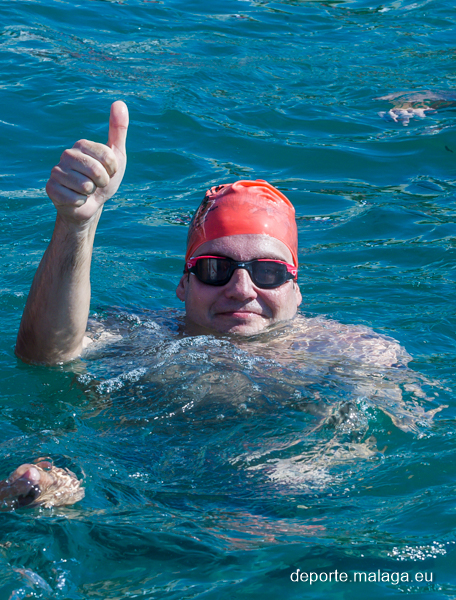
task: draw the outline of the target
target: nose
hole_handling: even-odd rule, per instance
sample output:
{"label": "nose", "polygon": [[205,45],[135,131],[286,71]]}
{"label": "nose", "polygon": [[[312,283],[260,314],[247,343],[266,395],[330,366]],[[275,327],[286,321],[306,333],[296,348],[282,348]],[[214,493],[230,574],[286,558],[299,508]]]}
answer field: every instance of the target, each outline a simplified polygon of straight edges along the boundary
{"label": "nose", "polygon": [[248,300],[255,299],[257,295],[254,285],[247,270],[243,268],[237,268],[234,272],[230,280],[225,287],[225,295],[229,298],[243,301]]}

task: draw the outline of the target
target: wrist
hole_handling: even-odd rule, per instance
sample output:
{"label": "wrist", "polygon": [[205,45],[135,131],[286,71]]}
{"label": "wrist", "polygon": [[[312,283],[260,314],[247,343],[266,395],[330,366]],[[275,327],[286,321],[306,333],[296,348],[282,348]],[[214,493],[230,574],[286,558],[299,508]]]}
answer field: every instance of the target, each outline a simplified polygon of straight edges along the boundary
{"label": "wrist", "polygon": [[97,212],[93,216],[88,219],[83,221],[79,220],[75,220],[63,215],[59,211],[57,214],[55,228],[55,230],[71,236],[83,240],[89,237],[93,237],[95,233],[101,214],[103,206],[101,206]]}

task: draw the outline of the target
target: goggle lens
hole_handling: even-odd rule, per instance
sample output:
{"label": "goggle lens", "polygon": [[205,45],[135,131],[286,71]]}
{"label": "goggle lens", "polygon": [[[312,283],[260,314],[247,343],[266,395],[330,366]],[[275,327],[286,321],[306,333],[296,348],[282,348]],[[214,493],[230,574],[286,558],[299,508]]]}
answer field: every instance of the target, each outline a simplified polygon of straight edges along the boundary
{"label": "goggle lens", "polygon": [[187,263],[185,272],[190,272],[195,274],[199,281],[208,285],[218,286],[222,286],[228,283],[236,269],[243,268],[247,270],[254,284],[258,287],[264,289],[271,289],[276,288],[284,284],[288,280],[297,278],[297,268],[282,261],[269,259],[257,259],[250,261],[235,261],[229,258],[209,256],[193,257]]}

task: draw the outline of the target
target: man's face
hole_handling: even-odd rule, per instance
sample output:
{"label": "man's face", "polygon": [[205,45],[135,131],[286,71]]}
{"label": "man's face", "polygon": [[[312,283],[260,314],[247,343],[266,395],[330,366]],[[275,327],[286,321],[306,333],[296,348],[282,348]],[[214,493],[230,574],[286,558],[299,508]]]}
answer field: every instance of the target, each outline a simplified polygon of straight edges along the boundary
{"label": "man's face", "polygon": [[[276,289],[263,289],[256,287],[245,269],[236,269],[228,283],[223,286],[212,286],[200,282],[194,274],[184,274],[177,288],[176,293],[179,299],[185,302],[187,318],[192,322],[207,329],[223,333],[236,333],[244,335],[255,334],[275,323],[290,319],[295,315],[302,298],[298,285],[291,279]],[[247,261],[260,258],[271,258],[293,264],[291,252],[281,241],[266,235],[248,234],[224,237],[207,242],[198,248],[195,256],[212,255],[230,258],[237,261]]]}

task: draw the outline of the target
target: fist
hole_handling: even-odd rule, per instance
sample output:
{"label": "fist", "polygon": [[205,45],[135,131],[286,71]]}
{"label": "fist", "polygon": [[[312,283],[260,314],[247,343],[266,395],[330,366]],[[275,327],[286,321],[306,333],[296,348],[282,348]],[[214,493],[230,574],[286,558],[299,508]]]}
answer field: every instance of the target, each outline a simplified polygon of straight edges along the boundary
{"label": "fist", "polygon": [[61,157],[59,164],[52,169],[51,176],[46,186],[46,191],[53,202],[60,216],[69,222],[81,224],[88,222],[98,213],[105,202],[115,194],[122,180],[126,165],[126,139],[129,119],[127,106],[122,101],[116,101],[111,107],[108,141],[106,145],[86,140],[80,140],[70,149],[65,150]]}

